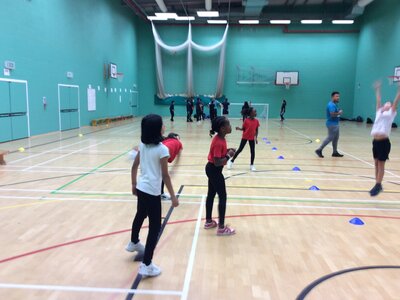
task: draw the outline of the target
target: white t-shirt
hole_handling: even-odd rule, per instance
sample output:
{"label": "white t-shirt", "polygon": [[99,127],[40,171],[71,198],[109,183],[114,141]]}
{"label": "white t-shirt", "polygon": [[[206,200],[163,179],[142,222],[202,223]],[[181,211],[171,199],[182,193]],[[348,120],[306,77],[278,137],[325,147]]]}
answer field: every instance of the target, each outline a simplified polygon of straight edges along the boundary
{"label": "white t-shirt", "polygon": [[382,109],[378,109],[376,113],[376,117],[371,132],[371,136],[378,135],[382,135],[389,136],[391,131],[391,127],[394,120],[397,114],[397,112],[390,109],[387,111],[382,111]]}
{"label": "white t-shirt", "polygon": [[167,147],[161,143],[157,145],[152,144],[146,145],[141,142],[139,146],[140,164],[140,175],[137,183],[136,188],[145,193],[156,196],[160,195],[161,193],[162,173],[160,159],[165,157],[169,157],[169,151]]}

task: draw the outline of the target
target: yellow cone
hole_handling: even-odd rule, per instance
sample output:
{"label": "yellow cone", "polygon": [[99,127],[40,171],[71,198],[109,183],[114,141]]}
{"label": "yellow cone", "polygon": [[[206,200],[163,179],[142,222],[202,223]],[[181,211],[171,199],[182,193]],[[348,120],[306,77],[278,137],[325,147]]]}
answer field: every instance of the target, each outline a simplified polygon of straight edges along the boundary
{"label": "yellow cone", "polygon": [[21,147],[17,150],[20,152],[24,152],[26,150],[22,147]]}
{"label": "yellow cone", "polygon": [[77,136],[82,137],[83,137],[83,134],[80,134]]}
{"label": "yellow cone", "polygon": [[320,139],[316,139],[315,142],[318,143],[320,142]]}

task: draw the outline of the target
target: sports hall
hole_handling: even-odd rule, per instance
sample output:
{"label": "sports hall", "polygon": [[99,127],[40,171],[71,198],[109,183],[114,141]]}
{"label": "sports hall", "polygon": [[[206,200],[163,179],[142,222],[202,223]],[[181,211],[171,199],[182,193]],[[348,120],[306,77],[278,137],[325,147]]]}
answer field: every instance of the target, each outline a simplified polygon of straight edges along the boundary
{"label": "sports hall", "polygon": [[[400,299],[400,138],[396,114],[400,77],[400,0],[47,0],[0,0],[0,299],[322,299]],[[168,199],[161,200],[162,218],[152,261],[162,270],[159,276],[142,276],[140,255],[125,249],[131,238],[132,221],[137,211],[138,199],[132,192],[133,148],[142,144],[142,118],[150,114],[161,115],[166,134],[178,133],[184,150],[167,166],[179,206],[174,207]],[[219,229],[205,229],[209,181],[205,170],[212,142],[221,135],[210,136],[213,120],[229,121],[232,131],[225,136],[227,147],[237,149],[243,140],[243,107],[245,100],[256,114],[252,116],[259,122],[257,137],[251,140],[255,146],[255,160],[251,163],[250,140],[232,163],[222,168],[226,192],[225,224],[236,231],[230,236],[218,236]],[[392,113],[381,133],[376,133],[382,111]],[[391,147],[382,159],[376,141],[383,141]],[[146,219],[140,232],[140,240],[144,245],[149,231]],[[218,223],[218,194],[214,202],[212,217]],[[221,160],[223,165],[232,161],[229,152]],[[336,122],[335,133],[327,123],[331,118]],[[226,99],[230,104],[227,114],[221,107]],[[214,114],[210,114],[210,101],[216,101]],[[196,110],[197,103],[202,103],[201,119]],[[171,122],[171,102],[175,115]],[[336,111],[328,110],[333,102]]]}

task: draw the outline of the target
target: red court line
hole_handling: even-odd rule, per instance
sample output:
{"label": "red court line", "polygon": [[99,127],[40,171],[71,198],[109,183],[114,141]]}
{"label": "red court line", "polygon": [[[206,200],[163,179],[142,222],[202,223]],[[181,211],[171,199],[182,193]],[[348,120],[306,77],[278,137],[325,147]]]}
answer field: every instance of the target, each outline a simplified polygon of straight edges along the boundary
{"label": "red court line", "polygon": [[[296,213],[292,214],[288,213],[282,213],[278,214],[252,214],[238,215],[226,216],[226,218],[255,217],[282,217],[301,216],[324,217],[361,217],[366,218],[387,219],[400,220],[400,216],[391,216],[369,215],[338,214],[323,214],[301,213]],[[10,257],[0,260],[0,264],[10,261],[25,257],[59,248],[95,239],[119,234],[131,231],[131,229],[124,229],[126,230],[121,230],[104,234],[89,237],[60,244],[55,245],[48,247],[28,252],[15,256]],[[179,224],[198,221],[195,219],[186,219],[184,220],[173,221],[166,224],[170,225]],[[147,226],[142,227],[147,229]]]}

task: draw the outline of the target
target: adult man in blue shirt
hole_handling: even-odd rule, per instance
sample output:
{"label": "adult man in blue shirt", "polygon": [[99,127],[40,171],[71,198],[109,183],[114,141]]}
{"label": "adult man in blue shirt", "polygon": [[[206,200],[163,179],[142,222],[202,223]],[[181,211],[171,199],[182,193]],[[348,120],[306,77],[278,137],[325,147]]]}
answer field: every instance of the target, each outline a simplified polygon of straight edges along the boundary
{"label": "adult man in blue shirt", "polygon": [[339,92],[336,91],[331,93],[331,100],[328,104],[326,109],[327,117],[326,125],[328,129],[328,136],[321,145],[315,152],[320,158],[323,158],[322,151],[328,143],[332,142],[333,151],[332,156],[335,157],[342,157],[344,156],[337,151],[337,147],[339,136],[339,123],[340,115],[344,112],[338,108],[337,103],[339,102],[340,96]]}

